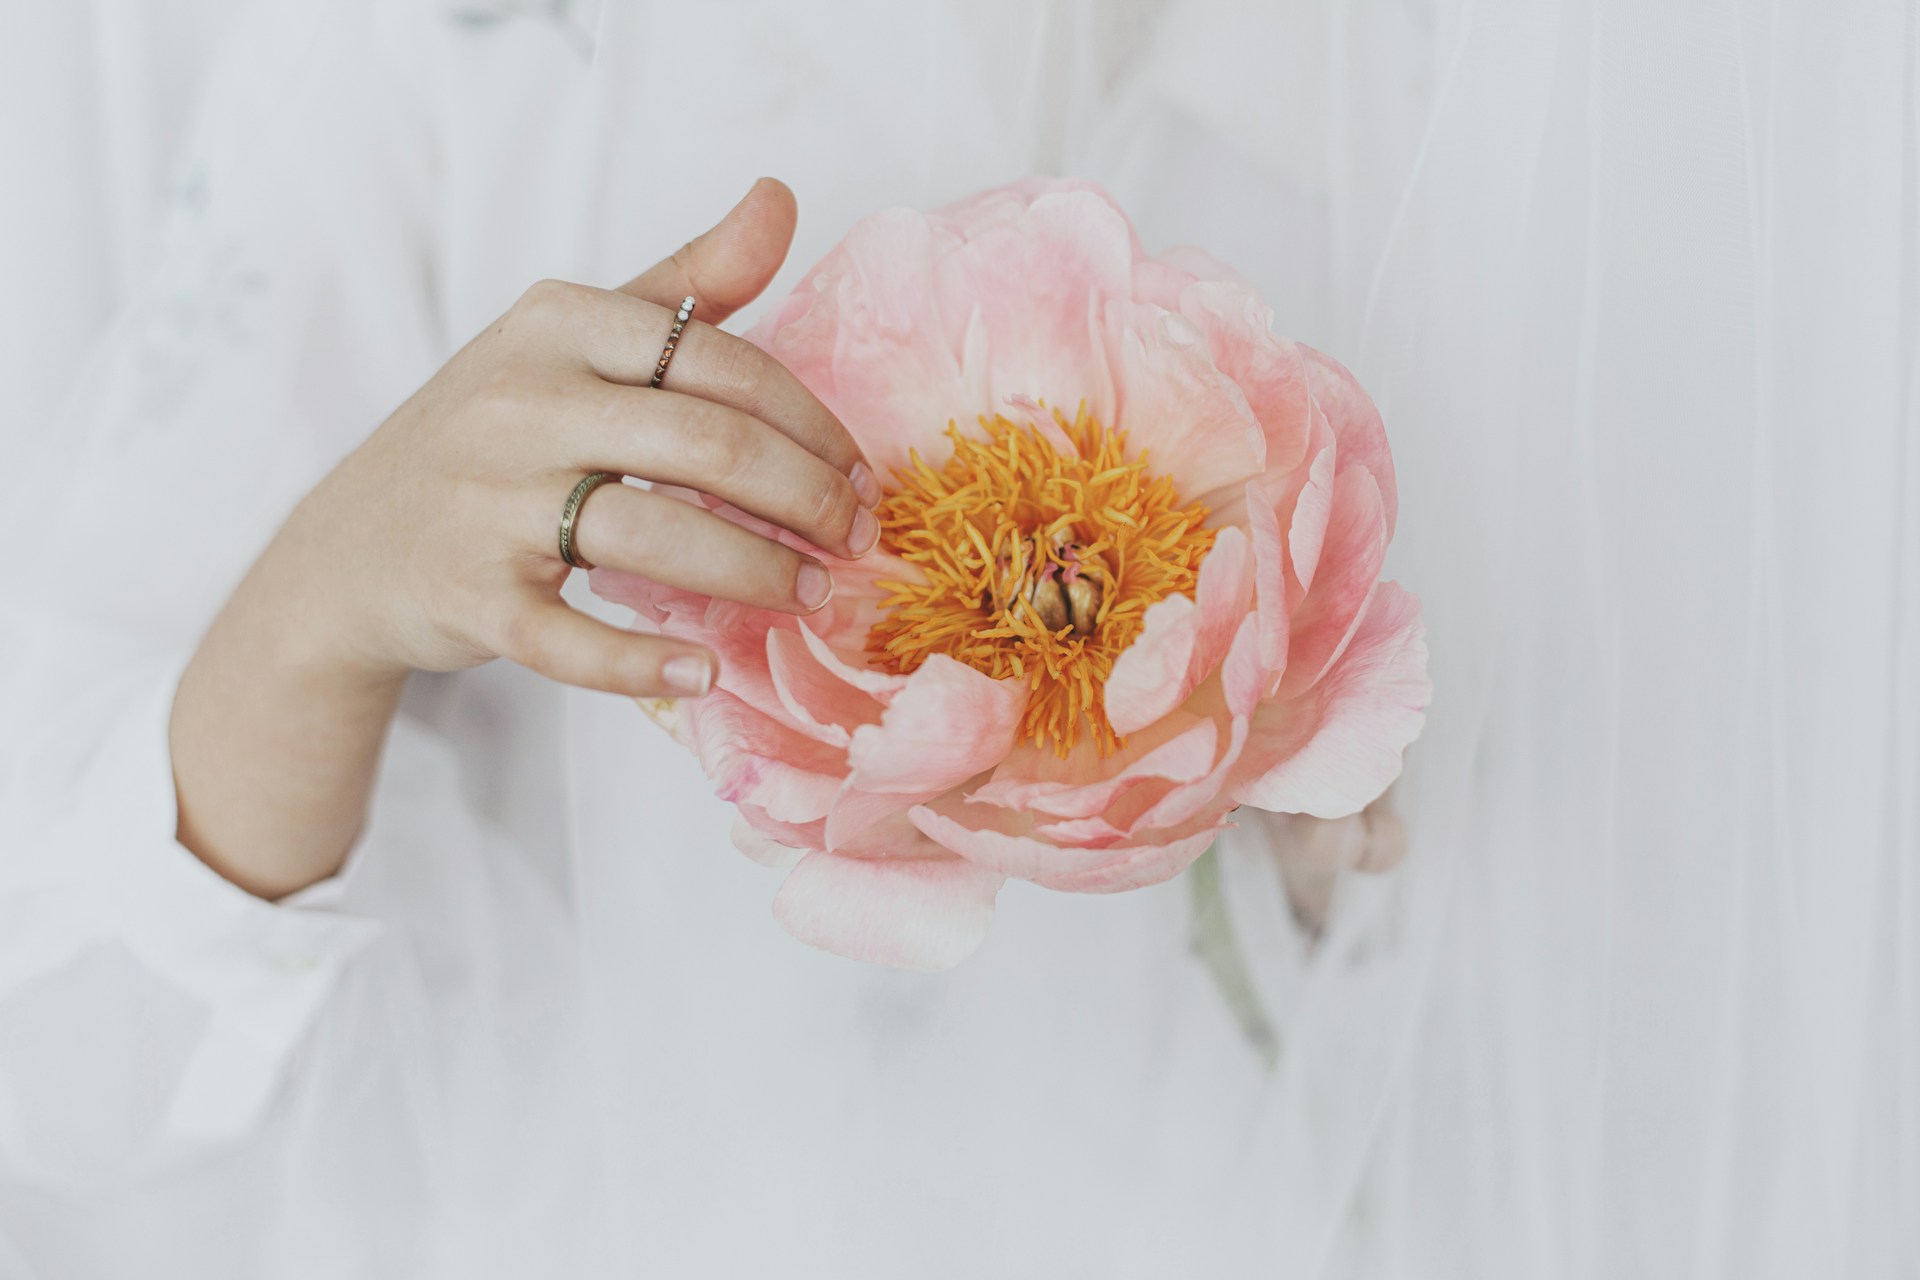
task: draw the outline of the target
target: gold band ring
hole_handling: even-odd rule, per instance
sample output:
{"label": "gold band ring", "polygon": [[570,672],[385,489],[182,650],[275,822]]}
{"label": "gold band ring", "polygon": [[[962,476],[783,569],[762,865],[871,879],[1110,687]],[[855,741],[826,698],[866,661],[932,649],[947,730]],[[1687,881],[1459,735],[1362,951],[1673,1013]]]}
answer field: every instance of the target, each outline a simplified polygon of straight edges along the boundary
{"label": "gold band ring", "polygon": [[571,567],[590,571],[594,567],[578,554],[575,544],[575,529],[579,514],[588,496],[602,484],[620,479],[610,472],[594,472],[586,476],[573,488],[564,505],[559,526],[558,541],[560,556]]}

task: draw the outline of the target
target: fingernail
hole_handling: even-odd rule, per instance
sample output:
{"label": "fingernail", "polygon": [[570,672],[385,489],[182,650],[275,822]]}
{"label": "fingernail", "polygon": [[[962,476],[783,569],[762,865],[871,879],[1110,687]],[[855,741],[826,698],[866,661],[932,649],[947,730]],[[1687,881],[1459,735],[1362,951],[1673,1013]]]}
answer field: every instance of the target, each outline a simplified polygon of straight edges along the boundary
{"label": "fingernail", "polygon": [[849,535],[849,547],[853,555],[857,557],[865,555],[878,541],[880,530],[877,519],[871,511],[863,507],[859,509],[853,519]]}
{"label": "fingernail", "polygon": [[801,565],[797,572],[795,586],[796,599],[808,610],[817,609],[825,604],[832,594],[833,586],[831,575],[824,566],[811,561]]}
{"label": "fingernail", "polygon": [[863,461],[855,463],[849,474],[849,478],[861,501],[867,508],[877,506],[881,497],[880,488],[870,468]]}
{"label": "fingernail", "polygon": [[682,655],[668,660],[661,668],[662,677],[670,689],[681,695],[690,696],[704,695],[710,687],[712,670],[710,662],[704,656],[692,655]]}

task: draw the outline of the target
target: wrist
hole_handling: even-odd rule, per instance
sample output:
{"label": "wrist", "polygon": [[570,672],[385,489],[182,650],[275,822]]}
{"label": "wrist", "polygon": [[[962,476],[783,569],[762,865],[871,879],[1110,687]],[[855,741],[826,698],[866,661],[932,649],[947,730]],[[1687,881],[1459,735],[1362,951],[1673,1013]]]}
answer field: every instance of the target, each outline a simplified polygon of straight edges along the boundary
{"label": "wrist", "polygon": [[381,693],[399,688],[412,668],[378,641],[393,628],[382,624],[368,581],[378,575],[341,570],[359,559],[327,532],[341,524],[315,508],[318,489],[297,507],[230,599],[216,627],[229,623],[282,679],[335,696]]}

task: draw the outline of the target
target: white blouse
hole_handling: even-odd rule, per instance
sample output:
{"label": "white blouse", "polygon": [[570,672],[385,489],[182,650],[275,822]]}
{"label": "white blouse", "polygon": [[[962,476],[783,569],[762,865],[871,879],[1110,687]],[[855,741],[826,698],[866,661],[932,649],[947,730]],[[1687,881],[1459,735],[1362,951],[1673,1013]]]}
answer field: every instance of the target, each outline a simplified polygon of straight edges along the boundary
{"label": "white blouse", "polygon": [[[59,423],[8,439],[0,667],[0,1276],[1519,1276],[1891,1274],[1912,1249],[1919,1144],[1920,642],[1915,266],[1912,109],[1891,29],[1821,27],[1824,64],[1791,14],[1766,30],[1644,15],[1646,30],[1449,6],[1184,3],[714,5],[264,0],[238,9],[171,186],[164,231]],[[173,686],[203,627],[297,497],[534,279],[626,280],[712,221],[763,171],[795,186],[802,231],[776,298],[860,215],[891,204],[931,205],[1032,172],[1076,172],[1107,184],[1153,244],[1202,243],[1266,289],[1285,329],[1347,360],[1383,404],[1407,499],[1393,573],[1427,598],[1439,701],[1400,795],[1412,852],[1392,878],[1339,876],[1323,928],[1295,918],[1258,823],[1220,850],[1231,917],[1284,1045],[1270,1072],[1192,950],[1187,884],[1093,898],[1009,885],[982,953],[942,976],[879,971],[800,947],[770,921],[771,873],[732,852],[729,817],[692,760],[623,700],[554,687],[507,665],[412,681],[360,843],[342,874],[277,905],[247,897],[178,847],[165,733]]]}

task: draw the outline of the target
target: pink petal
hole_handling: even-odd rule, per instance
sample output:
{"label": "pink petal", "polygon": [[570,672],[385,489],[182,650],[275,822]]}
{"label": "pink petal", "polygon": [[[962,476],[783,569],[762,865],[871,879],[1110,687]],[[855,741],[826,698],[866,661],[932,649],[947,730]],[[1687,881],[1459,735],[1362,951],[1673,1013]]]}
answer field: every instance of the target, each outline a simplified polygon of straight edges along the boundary
{"label": "pink petal", "polygon": [[1170,312],[1180,311],[1183,294],[1196,282],[1197,277],[1177,264],[1165,261],[1163,257],[1135,262],[1133,269],[1133,299]]}
{"label": "pink petal", "polygon": [[685,700],[690,737],[703,767],[714,780],[722,800],[758,804],[781,822],[808,822],[824,818],[839,789],[845,760],[842,753],[776,722],[725,691],[716,690],[698,699]]}
{"label": "pink petal", "polygon": [[1062,876],[1037,879],[1035,883],[1056,891],[1090,893],[1122,892],[1164,882],[1183,871],[1212,845],[1221,830],[1232,824],[1213,822],[1200,831],[1160,844],[1139,844],[1127,850],[1126,855],[1085,871]]}
{"label": "pink petal", "polygon": [[1028,879],[1043,887],[1076,892],[1112,892],[1161,882],[1179,873],[1211,844],[1218,826],[1192,832],[1169,833],[1167,841],[1096,849],[1062,846],[1014,832],[965,825],[924,804],[909,811],[913,823],[932,838],[973,863],[1006,876]]}
{"label": "pink petal", "polygon": [[990,804],[1017,811],[1034,809],[1065,818],[1084,818],[1104,813],[1122,794],[1143,783],[1153,781],[1188,782],[1204,775],[1211,767],[1217,751],[1218,727],[1213,720],[1196,720],[1188,728],[1139,755],[1117,771],[1092,782],[1080,783],[996,775],[994,779],[966,797],[973,803]]}
{"label": "pink petal", "polygon": [[994,900],[1005,877],[956,857],[887,861],[852,858],[817,851],[807,854],[787,877],[773,903],[773,916],[785,930],[805,943],[855,960],[923,971],[951,968],[976,950],[990,927]]}
{"label": "pink petal", "polygon": [[1264,703],[1254,712],[1252,734],[1243,756],[1245,768],[1231,788],[1235,800],[1267,810],[1336,818],[1358,811],[1382,793],[1400,773],[1404,750],[1420,732],[1431,693],[1424,633],[1417,599],[1394,583],[1381,583],[1369,601],[1353,639],[1323,680],[1297,699]]}
{"label": "pink petal", "polygon": [[747,801],[737,804],[739,815],[754,831],[767,840],[801,851],[821,848],[824,842],[824,823],[818,820],[800,823],[784,822],[774,818],[763,808]]}
{"label": "pink petal", "polygon": [[1283,696],[1291,696],[1320,677],[1347,642],[1383,567],[1388,535],[1381,496],[1371,474],[1362,467],[1343,469],[1335,477],[1330,517],[1314,582],[1292,614]]}
{"label": "pink petal", "polygon": [[784,869],[793,866],[806,851],[779,842],[757,830],[744,815],[738,815],[733,823],[731,837],[736,849],[753,861],[766,866]]}
{"label": "pink petal", "polygon": [[855,225],[841,245],[809,273],[796,298],[750,332],[748,338],[777,357],[853,432],[882,481],[906,463],[910,447],[939,453],[942,432],[951,420],[969,421],[992,403],[981,374],[962,369],[960,336],[948,332],[936,287],[940,260],[960,248],[960,238],[920,213],[895,209],[868,217]]}
{"label": "pink petal", "polygon": [[850,845],[877,824],[904,813],[913,803],[936,796],[938,792],[903,794],[865,791],[849,780],[842,784],[828,811],[824,831],[826,850],[837,852]]}
{"label": "pink petal", "polygon": [[1113,425],[1127,432],[1132,454],[1147,457],[1157,471],[1171,476],[1182,499],[1206,501],[1215,491],[1237,487],[1262,470],[1265,457],[1265,437],[1240,388],[1214,367],[1204,336],[1186,317],[1141,304],[1109,302],[1105,313],[1109,359],[1119,399]]}
{"label": "pink petal", "polygon": [[1197,582],[1198,617],[1193,662],[1187,677],[1196,686],[1223,660],[1241,624],[1253,608],[1254,586],[1252,547],[1247,534],[1239,528],[1225,528],[1218,532],[1215,543],[1202,563]]}
{"label": "pink petal", "polygon": [[1369,396],[1345,367],[1329,356],[1303,344],[1297,344],[1306,363],[1311,393],[1317,406],[1325,413],[1337,441],[1340,470],[1357,465],[1371,472],[1378,486],[1389,539],[1397,522],[1397,488],[1392,459],[1380,414]]}
{"label": "pink petal", "polygon": [[1272,334],[1273,313],[1250,286],[1217,278],[1200,280],[1184,290],[1174,305],[1204,333],[1215,366],[1241,389],[1264,434],[1266,445],[1265,467],[1270,471],[1292,472],[1309,456],[1310,379],[1304,347]]}
{"label": "pink petal", "polygon": [[1006,398],[1006,405],[1015,412],[1008,416],[1015,420],[1025,422],[1037,436],[1048,441],[1059,455],[1073,457],[1078,450],[1072,439],[1051,412],[1037,401],[1023,394],[1013,394]]}
{"label": "pink petal", "polygon": [[1194,658],[1198,607],[1185,595],[1172,595],[1156,602],[1145,611],[1142,631],[1115,662],[1103,692],[1108,718],[1117,733],[1130,734],[1140,731],[1183,703],[1193,687],[1186,678]]}
{"label": "pink petal", "polygon": [[1229,651],[1221,666],[1222,688],[1228,714],[1238,720],[1250,717],[1260,702],[1272,695],[1278,676],[1261,660],[1258,619],[1250,617],[1245,619],[1233,638]]}
{"label": "pink petal", "polygon": [[1180,706],[1221,661],[1239,624],[1252,607],[1254,588],[1252,552],[1245,532],[1231,527],[1221,530],[1202,564],[1193,601],[1177,594],[1157,602],[1146,612],[1142,633],[1116,661],[1104,690],[1108,718],[1117,732],[1131,735]]}
{"label": "pink petal", "polygon": [[697,608],[685,602],[670,603],[660,633],[701,643],[714,652],[719,664],[715,689],[726,692],[769,719],[796,733],[809,734],[810,730],[787,710],[775,688],[768,664],[766,635],[773,630],[789,628],[794,624],[791,616],[701,597],[687,597]]}
{"label": "pink petal", "polygon": [[909,806],[903,805],[868,825],[856,835],[837,844],[829,843],[826,850],[846,856],[874,859],[948,858],[951,853],[918,830],[911,822],[908,813]]}
{"label": "pink petal", "polygon": [[1178,827],[1204,817],[1207,822],[1217,822],[1235,803],[1224,794],[1227,782],[1234,773],[1251,731],[1251,720],[1261,700],[1271,691],[1275,678],[1260,659],[1258,620],[1251,617],[1244,618],[1222,667],[1220,689],[1230,726],[1227,744],[1210,770],[1205,775],[1170,789],[1149,808],[1133,816],[1126,830],[1131,834],[1164,827]]}
{"label": "pink petal", "polygon": [[589,585],[595,595],[605,600],[630,608],[651,626],[657,627],[664,617],[663,606],[670,601],[691,601],[699,598],[692,593],[660,584],[641,576],[613,569],[595,568],[589,576]]}
{"label": "pink petal", "polygon": [[1295,607],[1311,586],[1323,551],[1333,502],[1335,461],[1333,448],[1321,449],[1313,461],[1307,482],[1296,499],[1289,527],[1288,548],[1295,584],[1288,592],[1288,607]]}
{"label": "pink petal", "polygon": [[1291,626],[1289,613],[1287,567],[1287,546],[1279,515],[1282,498],[1277,491],[1285,487],[1286,478],[1270,474],[1255,479],[1246,486],[1247,516],[1255,553],[1255,591],[1261,658],[1269,669],[1278,672],[1286,669]]}
{"label": "pink petal", "polygon": [[799,627],[799,633],[814,659],[844,682],[872,695],[884,705],[906,685],[907,677],[882,671],[844,658],[803,621]]}
{"label": "pink petal", "polygon": [[1009,396],[1022,395],[1057,406],[1070,415],[1082,400],[1102,421],[1111,421],[1113,398],[1103,342],[1095,321],[1105,300],[1131,298],[1132,232],[1127,220],[1106,198],[1084,191],[1060,191],[1039,195],[1017,219],[970,227],[965,245],[942,259],[940,285],[949,330],[962,316],[976,315],[987,339],[985,377],[989,405],[998,406]]}
{"label": "pink petal", "polygon": [[[992,227],[1019,223],[1033,204],[1048,196],[1075,194],[1096,199],[1124,217],[1119,205],[1103,188],[1090,180],[1068,177],[1031,177],[960,199],[938,210],[934,216],[940,223],[964,235],[974,235]],[[1146,259],[1145,250],[1129,223],[1130,256],[1136,263]]]}
{"label": "pink petal", "polygon": [[996,680],[943,655],[935,655],[909,676],[876,725],[863,725],[854,732],[848,756],[853,783],[863,791],[930,795],[945,791],[995,766],[1012,747],[1027,703],[1028,689],[1023,683]]}
{"label": "pink petal", "polygon": [[1070,847],[1102,849],[1123,843],[1128,835],[1127,830],[1115,825],[1102,815],[1046,821],[1035,824],[1034,832],[1050,843]]}
{"label": "pink petal", "polygon": [[1156,255],[1156,261],[1180,272],[1195,281],[1234,285],[1246,290],[1253,288],[1246,278],[1233,268],[1199,247],[1190,245],[1177,245]]}
{"label": "pink petal", "polygon": [[767,657],[772,683],[783,706],[804,730],[821,741],[843,747],[850,743],[853,731],[862,725],[879,723],[882,708],[874,699],[820,665],[800,635],[793,631],[777,630],[766,634]]}

